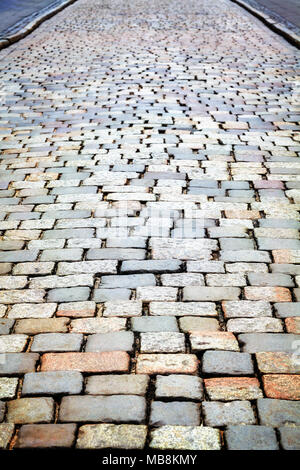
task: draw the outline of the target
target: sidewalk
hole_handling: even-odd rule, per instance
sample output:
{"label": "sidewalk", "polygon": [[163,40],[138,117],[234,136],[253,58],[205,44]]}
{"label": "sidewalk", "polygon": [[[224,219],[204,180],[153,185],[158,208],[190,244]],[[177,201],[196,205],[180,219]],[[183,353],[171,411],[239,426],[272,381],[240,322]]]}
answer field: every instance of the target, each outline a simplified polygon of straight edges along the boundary
{"label": "sidewalk", "polygon": [[150,0],[79,0],[14,45],[0,52],[0,391],[0,448],[58,447],[140,449],[299,449],[300,433],[300,338],[300,262],[299,221],[300,185],[297,50],[230,0]]}

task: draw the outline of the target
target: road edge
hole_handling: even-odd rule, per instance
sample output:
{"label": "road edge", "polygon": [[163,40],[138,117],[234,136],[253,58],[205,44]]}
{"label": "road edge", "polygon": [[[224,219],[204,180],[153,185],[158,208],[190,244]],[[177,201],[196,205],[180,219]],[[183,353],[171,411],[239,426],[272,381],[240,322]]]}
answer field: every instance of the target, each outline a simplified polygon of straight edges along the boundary
{"label": "road edge", "polygon": [[5,37],[0,37],[0,50],[10,46],[14,43],[25,37],[38,27],[42,23],[64,9],[68,6],[76,2],[78,0],[66,0],[66,1],[57,6],[52,8],[28,23],[28,24],[15,33],[9,36]]}
{"label": "road edge", "polygon": [[291,30],[287,28],[283,25],[277,22],[268,15],[250,5],[246,1],[240,0],[231,0],[233,3],[237,4],[252,14],[259,19],[266,25],[275,32],[282,36],[289,42],[293,45],[300,49],[300,36],[299,36]]}

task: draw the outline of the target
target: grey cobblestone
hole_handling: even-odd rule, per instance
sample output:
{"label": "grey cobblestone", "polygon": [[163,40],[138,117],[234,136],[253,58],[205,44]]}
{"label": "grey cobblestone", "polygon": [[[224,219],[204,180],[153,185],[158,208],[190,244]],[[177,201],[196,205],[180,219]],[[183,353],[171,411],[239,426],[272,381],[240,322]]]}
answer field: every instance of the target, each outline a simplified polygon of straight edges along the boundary
{"label": "grey cobblestone", "polygon": [[270,399],[265,398],[263,399],[258,399],[257,402],[258,413],[260,420],[261,424],[274,427],[300,425],[300,411],[299,404],[296,402],[286,400],[282,400]]}
{"label": "grey cobblestone", "polygon": [[278,450],[278,444],[276,438],[275,430],[269,427],[263,426],[252,426],[246,425],[242,426],[241,425],[237,426],[228,426],[226,433],[225,431],[226,439],[229,450]]}
{"label": "grey cobblestone", "polygon": [[145,396],[149,381],[149,377],[146,375],[139,375],[108,375],[92,376],[87,379],[86,389],[86,393],[93,395],[113,395],[117,394],[124,395],[138,395]]}
{"label": "grey cobblestone", "polygon": [[151,406],[150,425],[155,427],[167,425],[174,425],[195,426],[199,425],[200,421],[199,410],[199,405],[195,403],[187,402],[176,402],[176,401],[168,403],[156,401],[154,401]]}
{"label": "grey cobblestone", "polygon": [[283,428],[279,428],[279,429],[281,444],[284,450],[299,450],[300,446],[299,447],[300,437],[300,431],[299,427],[281,427]]}
{"label": "grey cobblestone", "polygon": [[197,377],[192,376],[178,375],[173,374],[168,376],[157,376],[156,381],[156,387],[155,396],[158,398],[165,398],[169,397],[176,398],[183,398],[201,400],[203,397],[203,387],[201,379]]}
{"label": "grey cobblestone", "polygon": [[90,352],[115,351],[132,351],[134,344],[134,336],[132,332],[128,331],[119,331],[110,333],[102,334],[93,334],[88,337],[85,349],[85,351]]}

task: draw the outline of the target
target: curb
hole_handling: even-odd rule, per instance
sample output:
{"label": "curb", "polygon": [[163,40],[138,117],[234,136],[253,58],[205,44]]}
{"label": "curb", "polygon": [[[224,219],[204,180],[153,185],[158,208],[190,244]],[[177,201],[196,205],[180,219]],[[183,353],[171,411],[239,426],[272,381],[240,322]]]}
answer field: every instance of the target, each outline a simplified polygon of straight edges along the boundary
{"label": "curb", "polygon": [[0,37],[0,50],[5,48],[25,37],[38,27],[42,23],[64,9],[68,6],[74,3],[77,0],[67,0],[60,4],[61,5],[56,6],[30,21],[26,26],[21,27],[21,29],[14,33],[8,36],[4,37]]}
{"label": "curb", "polygon": [[280,23],[278,23],[268,15],[257,9],[251,6],[243,0],[231,0],[232,2],[237,4],[245,9],[259,19],[266,25],[275,32],[282,36],[289,42],[293,45],[300,49],[300,36],[299,36],[291,30],[286,27]]}

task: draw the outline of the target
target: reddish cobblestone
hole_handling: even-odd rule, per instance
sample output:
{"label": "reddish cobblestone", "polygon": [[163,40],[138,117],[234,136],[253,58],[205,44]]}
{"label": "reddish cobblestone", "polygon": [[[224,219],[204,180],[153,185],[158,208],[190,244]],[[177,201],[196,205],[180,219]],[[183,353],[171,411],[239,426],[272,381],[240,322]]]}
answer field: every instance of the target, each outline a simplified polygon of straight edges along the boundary
{"label": "reddish cobblestone", "polygon": [[246,299],[251,300],[265,300],[271,302],[291,302],[292,298],[289,289],[281,287],[245,287],[245,295]]}
{"label": "reddish cobblestone", "polygon": [[[149,447],[157,449],[294,448],[298,430],[286,427],[280,410],[291,410],[299,397],[299,357],[298,353],[300,282],[299,210],[300,206],[299,114],[296,108],[298,50],[230,0],[147,1],[143,0],[78,0],[17,43],[0,51],[0,419],[0,447],[131,449]],[[259,414],[265,409],[272,410],[267,425]]]}

